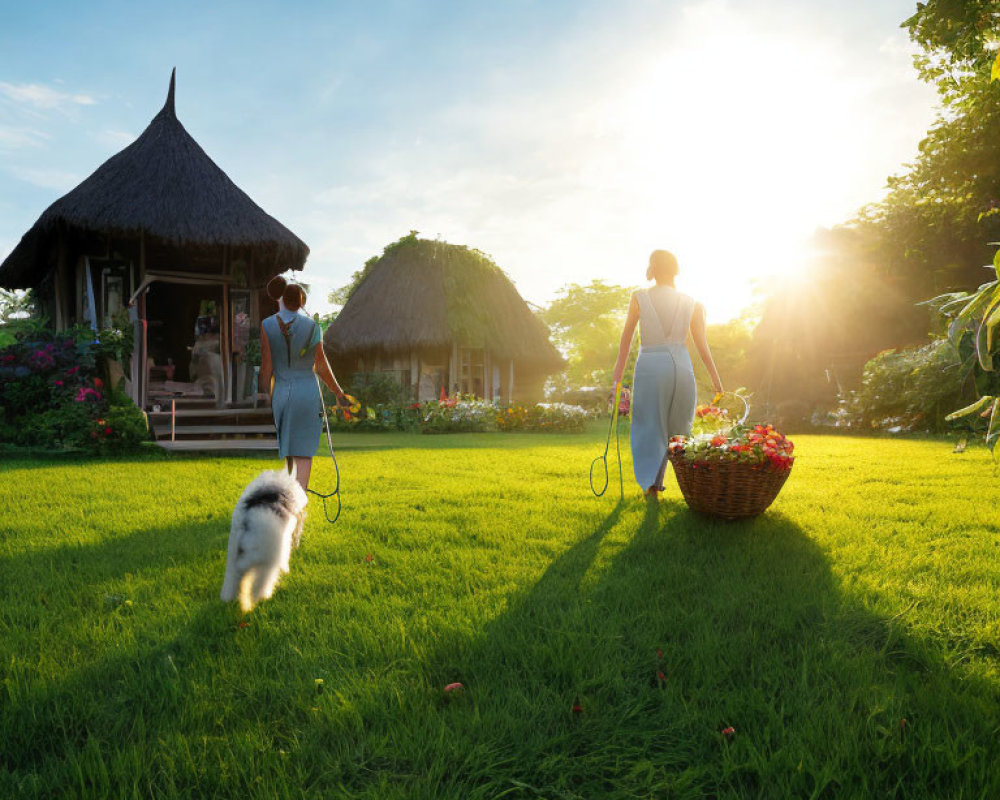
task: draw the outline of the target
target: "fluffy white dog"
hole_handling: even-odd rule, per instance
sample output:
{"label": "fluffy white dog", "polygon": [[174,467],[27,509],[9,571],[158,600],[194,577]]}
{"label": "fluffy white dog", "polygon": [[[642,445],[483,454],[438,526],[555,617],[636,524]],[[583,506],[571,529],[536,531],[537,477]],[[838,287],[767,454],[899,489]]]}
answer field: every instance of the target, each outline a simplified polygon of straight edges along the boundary
{"label": "fluffy white dog", "polygon": [[290,551],[299,545],[308,498],[293,474],[281,470],[263,472],[248,485],[235,506],[228,544],[226,572],[220,598],[227,603],[239,597],[242,610],[248,613],[260,600],[270,598],[280,576],[289,571]]}

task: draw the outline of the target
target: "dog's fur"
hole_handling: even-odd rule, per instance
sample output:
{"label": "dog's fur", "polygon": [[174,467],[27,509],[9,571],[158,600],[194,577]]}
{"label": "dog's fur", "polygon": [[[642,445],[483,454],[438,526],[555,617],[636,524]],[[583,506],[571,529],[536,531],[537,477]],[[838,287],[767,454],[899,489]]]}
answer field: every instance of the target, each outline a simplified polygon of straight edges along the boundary
{"label": "dog's fur", "polygon": [[242,610],[248,613],[260,600],[270,598],[280,576],[289,571],[290,551],[299,545],[308,497],[292,473],[282,470],[263,472],[248,485],[239,499],[233,513],[228,546],[226,572],[220,598],[227,603],[239,597]]}

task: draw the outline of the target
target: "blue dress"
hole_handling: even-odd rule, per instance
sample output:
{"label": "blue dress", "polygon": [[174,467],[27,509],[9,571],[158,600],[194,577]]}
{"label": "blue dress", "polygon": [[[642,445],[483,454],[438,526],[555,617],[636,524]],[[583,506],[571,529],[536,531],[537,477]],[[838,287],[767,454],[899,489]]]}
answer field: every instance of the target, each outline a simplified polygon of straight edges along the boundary
{"label": "blue dress", "polygon": [[631,447],[635,477],[643,491],[652,486],[661,486],[667,459],[667,448],[670,437],[677,435],[690,435],[695,409],[697,392],[692,363],[685,343],[695,303],[693,299],[668,286],[659,286],[636,292],[640,313],[640,351],[635,367],[632,403]]}
{"label": "blue dress", "polygon": [[322,399],[314,371],[315,348],[321,342],[322,332],[318,323],[304,314],[283,310],[263,320],[262,327],[268,340],[275,379],[272,397],[272,408],[278,439],[280,457],[312,457],[316,454],[322,429]]}

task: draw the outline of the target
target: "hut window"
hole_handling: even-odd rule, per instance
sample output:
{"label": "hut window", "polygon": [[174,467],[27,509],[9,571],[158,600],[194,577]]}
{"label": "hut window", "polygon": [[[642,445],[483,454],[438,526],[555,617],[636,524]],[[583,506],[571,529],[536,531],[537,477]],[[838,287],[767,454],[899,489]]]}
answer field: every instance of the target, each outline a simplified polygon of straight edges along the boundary
{"label": "hut window", "polygon": [[459,348],[459,391],[463,394],[469,394],[479,397],[484,397],[484,348]]}

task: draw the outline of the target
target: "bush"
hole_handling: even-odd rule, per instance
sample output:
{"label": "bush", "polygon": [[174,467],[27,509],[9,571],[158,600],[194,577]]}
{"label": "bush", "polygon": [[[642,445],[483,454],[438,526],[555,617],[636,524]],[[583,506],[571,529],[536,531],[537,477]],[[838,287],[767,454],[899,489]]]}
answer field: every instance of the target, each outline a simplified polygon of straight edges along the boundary
{"label": "bush", "polygon": [[421,404],[422,420],[422,433],[478,432],[495,431],[497,412],[496,406],[486,401],[470,397],[439,402],[433,401]]}
{"label": "bush", "polygon": [[88,328],[77,328],[60,334],[25,326],[23,337],[0,350],[0,441],[32,448],[82,449],[92,452],[123,452],[134,448],[148,436],[145,416],[127,397],[112,387],[107,387],[98,373],[98,360],[103,357],[122,357],[125,341],[110,335],[97,342]]}
{"label": "bush", "polygon": [[865,364],[861,388],[843,399],[852,425],[867,428],[890,428],[908,431],[942,431],[950,428],[944,417],[962,402],[964,384],[959,354],[946,339],[938,339],[920,347],[881,353]]}
{"label": "bush", "polygon": [[398,380],[391,374],[382,372],[360,372],[352,374],[343,388],[349,394],[354,396],[362,403],[363,407],[379,407],[404,406],[411,402],[411,394],[409,389],[400,384]]}
{"label": "bush", "polygon": [[583,432],[586,423],[594,414],[579,406],[559,403],[539,404],[529,408],[513,405],[502,407],[497,411],[496,422],[497,430],[508,432],[522,431],[537,432]]}

